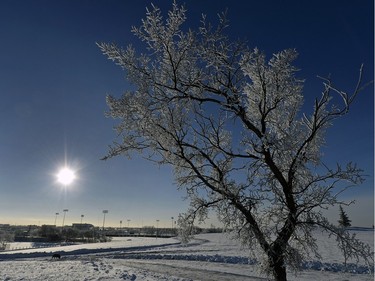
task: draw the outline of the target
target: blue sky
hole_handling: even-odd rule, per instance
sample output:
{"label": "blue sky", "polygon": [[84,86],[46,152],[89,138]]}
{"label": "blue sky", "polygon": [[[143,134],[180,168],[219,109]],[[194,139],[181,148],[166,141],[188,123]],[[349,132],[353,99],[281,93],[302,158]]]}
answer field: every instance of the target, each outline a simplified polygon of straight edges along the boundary
{"label": "blue sky", "polygon": [[[129,87],[122,70],[102,55],[95,42],[115,42],[124,46],[131,43],[137,47],[139,43],[130,31],[132,25],[139,26],[151,1],[85,0],[52,1],[48,0],[2,0],[0,6],[0,223],[23,224],[53,224],[56,212],[60,213],[56,224],[62,224],[62,209],[69,209],[64,223],[79,222],[83,213],[85,222],[101,226],[103,217],[102,210],[107,209],[106,224],[118,226],[121,219],[133,226],[156,225],[156,220],[160,220],[159,225],[170,226],[171,219],[187,208],[184,192],[176,189],[170,168],[160,168],[136,156],[131,160],[120,158],[104,161],[98,160],[106,154],[108,145],[114,140],[113,121],[104,117],[106,94],[119,95]],[[322,87],[315,75],[326,76],[330,74],[336,85],[348,92],[354,88],[360,64],[365,63],[365,82],[374,78],[374,9],[372,0],[354,1],[310,1],[284,0],[249,1],[185,0],[188,19],[186,26],[197,26],[202,13],[207,14],[209,20],[214,22],[218,13],[228,8],[229,28],[227,32],[234,39],[246,39],[251,48],[258,47],[269,55],[286,48],[296,48],[300,55],[295,64],[301,69],[299,76],[306,79],[304,91],[307,110],[311,110],[312,100],[320,95]],[[346,193],[342,198],[358,200],[356,205],[345,208],[354,225],[372,226],[373,222],[374,144],[374,93],[372,85],[360,94],[352,108],[352,112],[334,125],[328,133],[324,161],[332,165],[336,162],[356,161],[368,176],[364,184]],[[66,164],[77,170],[78,179],[67,189],[56,182],[56,172]],[[171,6],[171,1],[152,1],[166,12]],[[338,208],[328,212],[332,221],[337,221]]]}

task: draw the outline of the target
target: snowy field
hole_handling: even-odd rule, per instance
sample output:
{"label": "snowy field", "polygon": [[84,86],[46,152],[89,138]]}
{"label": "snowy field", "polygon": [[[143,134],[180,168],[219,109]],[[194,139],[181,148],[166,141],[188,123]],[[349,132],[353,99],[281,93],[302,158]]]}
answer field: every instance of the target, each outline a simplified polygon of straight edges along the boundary
{"label": "snowy field", "polygon": [[[194,280],[209,281],[228,280],[232,281],[247,280],[269,280],[258,274],[254,260],[248,259],[248,253],[234,241],[230,239],[224,234],[202,234],[197,236],[187,246],[183,246],[174,238],[163,239],[135,237],[129,238],[114,238],[112,242],[21,250],[0,252],[0,280],[64,280],[68,281],[109,280],[156,281],[190,281]],[[363,265],[353,263],[345,270],[342,256],[335,247],[334,240],[321,233],[316,232],[322,257],[321,261],[313,260],[304,264],[304,268],[297,276],[289,272],[289,280],[374,280],[374,272],[370,273]],[[373,250],[374,242],[374,231],[357,231],[357,238],[371,245]],[[51,259],[52,253],[60,253],[62,257],[58,260]]]}

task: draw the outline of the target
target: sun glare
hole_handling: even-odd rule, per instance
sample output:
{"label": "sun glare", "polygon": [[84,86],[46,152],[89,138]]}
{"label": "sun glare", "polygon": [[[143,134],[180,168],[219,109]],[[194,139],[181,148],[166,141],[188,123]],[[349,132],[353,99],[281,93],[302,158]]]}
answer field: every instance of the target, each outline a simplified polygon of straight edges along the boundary
{"label": "sun glare", "polygon": [[72,183],[76,177],[75,172],[72,170],[66,167],[60,170],[57,175],[57,181],[62,184],[64,185],[68,185]]}

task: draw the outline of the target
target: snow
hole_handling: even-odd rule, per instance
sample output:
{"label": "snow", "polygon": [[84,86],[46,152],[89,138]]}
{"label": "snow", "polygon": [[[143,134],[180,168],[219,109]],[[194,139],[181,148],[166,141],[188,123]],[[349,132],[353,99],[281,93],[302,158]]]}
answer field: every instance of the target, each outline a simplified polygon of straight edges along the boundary
{"label": "snow", "polygon": [[[186,246],[181,245],[176,238],[163,238],[125,237],[114,238],[111,242],[53,247],[28,249],[0,252],[0,280],[80,280],[84,281],[93,280],[113,280],[154,281],[158,280],[169,281],[188,281],[197,280],[208,281],[229,280],[233,281],[242,280],[269,280],[257,272],[256,259],[249,259],[248,252],[235,241],[224,234],[199,234]],[[330,238],[324,234],[316,232],[319,243],[319,248],[322,255],[322,261],[312,260],[304,264],[303,270],[296,275],[292,271],[288,273],[289,280],[330,280],[334,281],[343,280],[374,280],[373,268],[371,273],[362,263],[357,264],[353,261],[349,261],[349,266],[345,269],[342,256],[334,245],[334,239]],[[356,231],[357,238],[369,244],[374,248],[374,231]],[[59,260],[52,260],[52,254],[58,252],[63,257]],[[22,243],[14,246],[23,247]]]}

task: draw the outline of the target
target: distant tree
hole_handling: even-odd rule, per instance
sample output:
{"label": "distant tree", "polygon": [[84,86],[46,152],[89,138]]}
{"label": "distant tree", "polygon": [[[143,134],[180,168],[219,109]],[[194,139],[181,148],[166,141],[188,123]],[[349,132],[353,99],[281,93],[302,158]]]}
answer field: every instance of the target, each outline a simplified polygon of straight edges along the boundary
{"label": "distant tree", "polygon": [[339,217],[340,215],[340,219],[338,220],[339,226],[344,227],[350,227],[351,225],[351,221],[348,216],[343,209],[341,205],[339,207],[340,212]]}
{"label": "distant tree", "polygon": [[73,241],[79,236],[79,232],[77,230],[70,227],[65,227],[64,229],[63,227],[61,234],[65,241],[65,242],[69,242]]}
{"label": "distant tree", "polygon": [[191,209],[179,219],[179,223],[187,233],[193,230],[192,223],[196,220],[203,221],[208,215],[208,209],[214,209],[225,227],[234,231],[242,243],[255,251],[263,272],[273,275],[276,280],[286,280],[286,266],[298,269],[304,258],[312,253],[318,255],[316,243],[312,231],[317,225],[337,237],[339,246],[352,245],[351,258],[364,258],[370,263],[372,256],[369,246],[359,242],[342,228],[332,225],[321,213],[321,207],[333,206],[340,203],[337,190],[348,188],[337,184],[342,181],[355,185],[363,183],[362,171],[351,163],[330,168],[322,163],[320,150],[323,143],[325,132],[333,121],[347,114],[353,101],[362,88],[361,69],[358,84],[352,94],[345,93],[334,87],[329,79],[322,79],[324,87],[321,97],[316,99],[311,115],[301,114],[303,80],[296,78],[297,69],[292,65],[297,56],[296,50],[285,50],[275,54],[269,61],[259,49],[250,50],[241,42],[231,42],[224,33],[227,22],[224,15],[220,16],[217,28],[207,23],[204,16],[200,28],[196,31],[190,30],[185,31],[180,27],[186,21],[186,10],[174,2],[165,21],[158,7],[147,10],[146,17],[139,28],[133,27],[132,31],[146,46],[144,53],[138,55],[132,45],[124,49],[114,44],[102,43],[98,44],[103,53],[126,71],[127,77],[134,87],[119,98],[108,96],[109,116],[119,120],[116,130],[120,140],[113,145],[105,159],[120,155],[130,156],[132,152],[142,153],[145,158],[159,164],[172,166],[179,186],[185,188],[190,199]]}
{"label": "distant tree", "polygon": [[38,231],[39,231],[39,236],[46,238],[51,242],[61,241],[63,239],[60,234],[60,233],[56,227],[55,226],[47,225],[42,225]]}
{"label": "distant tree", "polygon": [[0,230],[0,251],[1,251],[5,250],[9,242],[12,242],[14,239],[14,235],[8,231]]}

